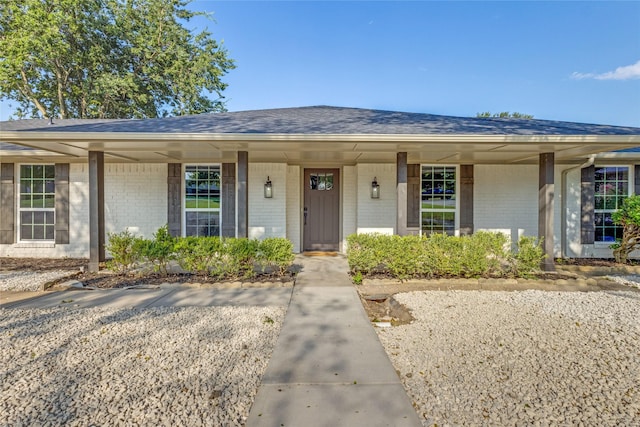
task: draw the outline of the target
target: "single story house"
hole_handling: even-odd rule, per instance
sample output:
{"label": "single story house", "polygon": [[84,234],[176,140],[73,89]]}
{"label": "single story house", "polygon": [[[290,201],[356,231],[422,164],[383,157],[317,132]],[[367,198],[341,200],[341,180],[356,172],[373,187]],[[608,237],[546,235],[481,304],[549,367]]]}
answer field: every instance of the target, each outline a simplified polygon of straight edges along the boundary
{"label": "single story house", "polygon": [[461,235],[480,230],[504,231],[514,242],[522,235],[542,236],[548,257],[544,268],[553,269],[553,257],[611,257],[610,245],[621,232],[611,221],[611,214],[625,197],[640,189],[640,128],[586,124],[532,119],[468,118],[363,109],[319,106],[210,114],[138,120],[21,120],[0,122],[0,257],[89,257],[92,270],[105,258],[104,244],[107,233],[126,230],[148,237],[166,223],[173,235],[212,235],[263,238],[273,236],[288,237],[298,252],[310,250],[344,251],[348,234],[372,232],[406,234],[442,232]]}

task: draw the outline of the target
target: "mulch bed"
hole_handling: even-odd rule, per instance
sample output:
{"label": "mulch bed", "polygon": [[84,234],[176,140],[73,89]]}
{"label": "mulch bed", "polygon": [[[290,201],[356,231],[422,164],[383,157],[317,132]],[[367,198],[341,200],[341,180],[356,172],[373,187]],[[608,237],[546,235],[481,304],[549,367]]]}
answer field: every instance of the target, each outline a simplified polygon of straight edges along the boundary
{"label": "mulch bed", "polygon": [[[18,258],[2,257],[0,261],[0,271],[13,271],[18,270],[42,272],[60,270],[69,270],[78,272],[58,281],[65,281],[70,279],[77,280],[88,286],[99,288],[118,288],[143,285],[158,285],[162,283],[222,283],[219,279],[211,277],[192,274],[170,274],[166,276],[153,273],[142,276],[134,274],[124,275],[115,274],[103,268],[97,273],[88,273],[87,268],[89,261],[85,258]],[[611,267],[622,266],[611,259],[576,258],[570,259],[557,260],[557,265],[569,265],[603,267]],[[242,279],[243,283],[270,281],[275,282],[290,282],[294,274],[283,277],[262,276],[252,279]],[[640,265],[640,260],[632,260],[628,265]]]}
{"label": "mulch bed", "polygon": [[[0,271],[28,271],[41,272],[61,270],[77,271],[50,284],[51,286],[70,280],[76,280],[81,282],[86,286],[97,288],[119,288],[144,285],[158,285],[164,283],[187,283],[218,284],[230,281],[222,281],[213,277],[187,273],[162,275],[157,273],[150,273],[142,275],[136,274],[115,274],[102,265],[99,273],[91,273],[87,271],[89,260],[82,258],[14,258],[2,257],[0,261]],[[243,285],[267,281],[284,283],[292,281],[293,273],[282,277],[266,276],[260,276],[248,279],[242,278]]]}

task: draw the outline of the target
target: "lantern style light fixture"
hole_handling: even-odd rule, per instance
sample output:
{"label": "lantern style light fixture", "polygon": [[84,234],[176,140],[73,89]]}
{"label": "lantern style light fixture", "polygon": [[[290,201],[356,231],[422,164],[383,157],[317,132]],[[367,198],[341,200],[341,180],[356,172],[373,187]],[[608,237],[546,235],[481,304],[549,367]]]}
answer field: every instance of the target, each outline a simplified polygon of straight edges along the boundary
{"label": "lantern style light fixture", "polygon": [[371,198],[374,199],[378,199],[380,196],[380,186],[377,181],[377,177],[374,177],[374,180],[372,181],[371,194]]}
{"label": "lantern style light fixture", "polygon": [[272,189],[272,181],[271,183],[270,178],[268,175],[267,180],[264,185],[264,197],[267,198],[272,198],[273,194]]}

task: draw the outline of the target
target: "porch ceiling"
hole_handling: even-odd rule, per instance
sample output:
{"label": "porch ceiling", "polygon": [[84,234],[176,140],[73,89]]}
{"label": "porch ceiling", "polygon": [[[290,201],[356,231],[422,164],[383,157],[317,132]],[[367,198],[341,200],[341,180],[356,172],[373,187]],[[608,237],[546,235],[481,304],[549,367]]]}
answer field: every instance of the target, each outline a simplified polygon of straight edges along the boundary
{"label": "porch ceiling", "polygon": [[250,162],[266,162],[352,164],[359,162],[395,162],[397,152],[407,152],[409,163],[442,163],[497,164],[537,163],[539,153],[554,152],[556,163],[579,163],[592,154],[640,146],[640,135],[563,135],[555,136],[499,135],[369,134],[282,134],[138,133],[116,132],[32,132],[0,131],[0,141],[29,149],[19,149],[0,143],[0,156],[3,162],[18,162],[28,160],[86,162],[89,151],[103,151],[107,162],[235,162],[238,151],[248,151]]}

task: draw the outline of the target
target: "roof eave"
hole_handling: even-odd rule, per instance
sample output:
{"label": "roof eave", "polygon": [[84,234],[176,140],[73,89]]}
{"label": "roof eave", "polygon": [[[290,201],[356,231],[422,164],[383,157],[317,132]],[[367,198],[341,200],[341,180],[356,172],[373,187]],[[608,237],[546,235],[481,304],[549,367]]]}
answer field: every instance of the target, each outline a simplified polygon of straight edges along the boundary
{"label": "roof eave", "polygon": [[102,141],[102,142],[127,140],[132,141],[160,140],[167,141],[227,141],[231,142],[248,141],[278,141],[282,142],[291,141],[364,142],[424,142],[491,143],[572,143],[623,144],[631,146],[640,146],[640,135],[534,135],[492,135],[470,134],[325,134],[291,133],[282,134],[270,133],[160,133],[148,132],[142,133],[120,132],[52,132],[0,131],[0,141],[14,143],[36,141]]}

